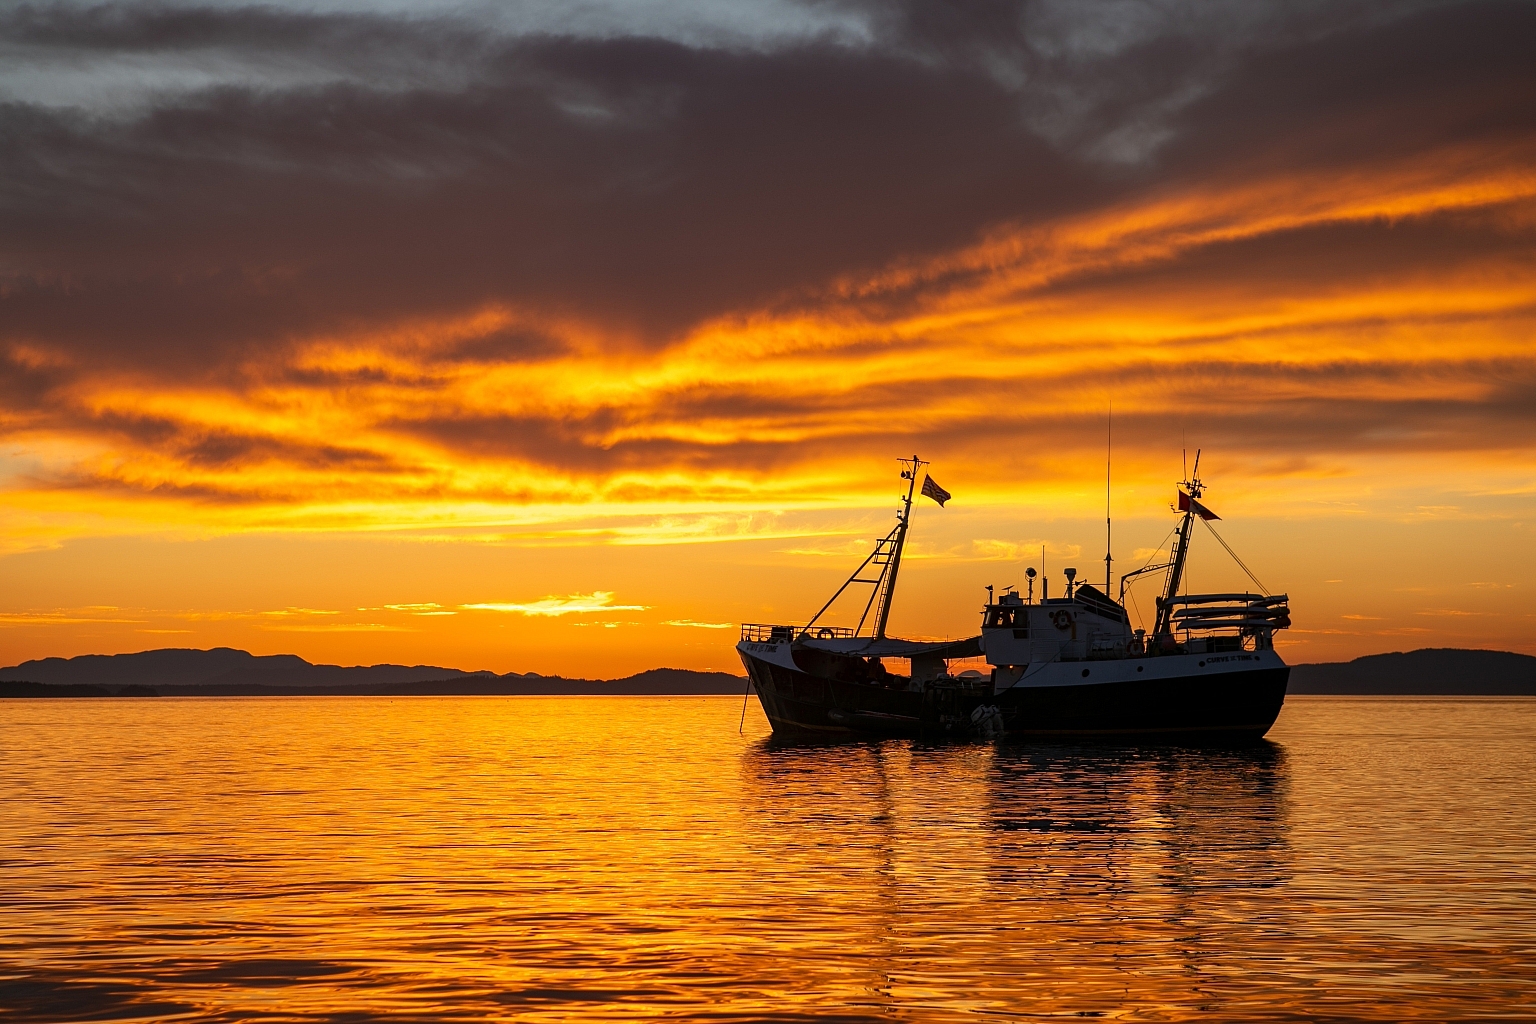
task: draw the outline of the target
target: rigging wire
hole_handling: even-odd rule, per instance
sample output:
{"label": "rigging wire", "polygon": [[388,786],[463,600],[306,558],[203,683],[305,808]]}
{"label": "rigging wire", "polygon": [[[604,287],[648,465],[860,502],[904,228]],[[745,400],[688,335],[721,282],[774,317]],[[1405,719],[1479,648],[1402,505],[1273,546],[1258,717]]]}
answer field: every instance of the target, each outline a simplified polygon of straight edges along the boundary
{"label": "rigging wire", "polygon": [[[1153,549],[1151,553],[1138,572],[1147,568],[1156,557],[1161,554],[1163,546],[1177,530],[1177,525],[1164,536],[1157,547]],[[1130,588],[1125,588],[1125,593],[1130,599],[1136,611],[1138,620],[1145,621],[1134,595],[1134,582]]]}
{"label": "rigging wire", "polygon": [[1141,568],[1144,569],[1148,567],[1154,558],[1161,554],[1162,547],[1177,530],[1179,526],[1175,525],[1164,537],[1158,546],[1152,552],[1148,557]]}
{"label": "rigging wire", "polygon": [[1269,590],[1254,574],[1220,535],[1215,530],[1208,521],[1201,517],[1201,521],[1250,579],[1259,589],[1261,594],[1268,594]]}

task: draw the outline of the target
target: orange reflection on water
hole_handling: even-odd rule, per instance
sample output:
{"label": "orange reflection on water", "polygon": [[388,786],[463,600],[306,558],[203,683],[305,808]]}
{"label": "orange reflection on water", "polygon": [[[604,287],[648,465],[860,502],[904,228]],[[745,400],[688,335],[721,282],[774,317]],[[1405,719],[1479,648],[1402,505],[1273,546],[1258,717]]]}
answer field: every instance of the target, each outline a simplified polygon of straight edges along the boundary
{"label": "orange reflection on water", "polygon": [[9,796],[0,826],[7,912],[0,920],[0,1002],[29,1019],[353,1020],[730,1018],[955,1020],[1088,1014],[1117,1019],[1439,1019],[1532,1016],[1536,853],[1528,779],[1536,758],[1536,702],[1291,699],[1269,745],[1240,751],[870,743],[799,747],[768,742],[754,707],[738,736],[739,702],[726,698],[293,698],[6,702],[0,709],[1,779]]}

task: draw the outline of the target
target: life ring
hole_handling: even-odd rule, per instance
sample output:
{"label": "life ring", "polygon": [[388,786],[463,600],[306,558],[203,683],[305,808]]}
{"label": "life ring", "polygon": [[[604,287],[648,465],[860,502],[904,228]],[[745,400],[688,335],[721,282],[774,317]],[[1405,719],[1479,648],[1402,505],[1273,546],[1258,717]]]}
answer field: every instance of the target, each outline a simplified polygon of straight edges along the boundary
{"label": "life ring", "polygon": [[1058,630],[1065,631],[1072,629],[1074,623],[1071,611],[1061,610],[1051,612],[1051,618],[1055,626]]}
{"label": "life ring", "polygon": [[833,638],[834,634],[832,629],[827,627],[820,627],[817,632],[817,638],[822,639],[829,639]]}

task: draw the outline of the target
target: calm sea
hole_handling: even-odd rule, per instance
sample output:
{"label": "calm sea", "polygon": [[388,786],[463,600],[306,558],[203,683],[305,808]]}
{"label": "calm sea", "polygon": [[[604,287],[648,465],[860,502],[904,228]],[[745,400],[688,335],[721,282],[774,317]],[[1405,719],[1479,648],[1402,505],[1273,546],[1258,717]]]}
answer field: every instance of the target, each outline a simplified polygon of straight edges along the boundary
{"label": "calm sea", "polygon": [[810,747],[775,746],[754,703],[738,736],[739,698],[464,698],[5,700],[0,719],[0,1017],[41,1021],[876,1020],[965,1021],[1089,1016],[1120,1020],[1536,1020],[1536,700],[1291,698],[1266,747],[1241,751],[879,742]]}

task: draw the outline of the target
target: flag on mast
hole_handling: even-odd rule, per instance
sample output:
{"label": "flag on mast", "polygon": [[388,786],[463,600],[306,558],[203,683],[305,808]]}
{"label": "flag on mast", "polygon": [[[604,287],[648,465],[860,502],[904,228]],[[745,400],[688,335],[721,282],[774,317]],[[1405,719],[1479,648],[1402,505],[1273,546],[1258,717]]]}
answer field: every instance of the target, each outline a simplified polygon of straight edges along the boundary
{"label": "flag on mast", "polygon": [[1192,497],[1181,490],[1179,494],[1178,508],[1180,512],[1187,512],[1192,510],[1204,520],[1208,521],[1215,520],[1221,520],[1219,516],[1204,506]]}
{"label": "flag on mast", "polygon": [[935,500],[942,507],[951,498],[951,494],[936,483],[932,477],[925,475],[925,479],[921,489],[921,494]]}

